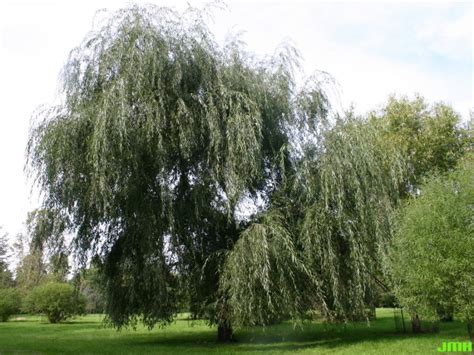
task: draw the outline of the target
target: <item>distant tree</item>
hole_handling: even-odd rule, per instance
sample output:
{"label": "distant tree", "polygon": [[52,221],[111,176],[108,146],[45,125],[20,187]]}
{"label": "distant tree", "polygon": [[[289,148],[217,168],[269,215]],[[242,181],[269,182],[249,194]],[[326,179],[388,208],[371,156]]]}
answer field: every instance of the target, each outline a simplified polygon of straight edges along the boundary
{"label": "distant tree", "polygon": [[436,319],[445,315],[440,310],[452,310],[459,319],[467,322],[470,335],[472,340],[472,329],[474,318],[474,267],[473,259],[474,241],[474,212],[473,208],[474,196],[474,157],[470,154],[459,165],[457,169],[445,175],[441,175],[431,179],[421,186],[421,195],[407,202],[406,206],[402,209],[389,259],[395,292],[400,302],[413,314]]}
{"label": "distant tree", "polygon": [[18,289],[14,288],[0,288],[0,321],[5,322],[10,318],[10,316],[15,314],[20,311],[21,301],[21,295]]}
{"label": "distant tree", "polygon": [[25,291],[29,290],[34,287],[37,286],[46,280],[46,274],[47,276],[46,268],[41,251],[37,250],[34,250],[29,253],[21,260],[20,260],[16,270],[16,275],[15,279],[17,286],[21,289]]}
{"label": "distant tree", "polygon": [[0,289],[3,288],[12,287],[14,283],[13,280],[13,276],[11,271],[9,268],[9,255],[10,257],[8,238],[7,234],[2,232],[0,226]]}
{"label": "distant tree", "polygon": [[468,136],[468,131],[462,127],[460,115],[454,111],[452,107],[443,103],[428,104],[422,96],[416,96],[413,100],[405,96],[399,97],[391,96],[385,106],[378,112],[372,114],[372,118],[378,118],[381,134],[401,152],[408,164],[409,170],[405,187],[407,191],[401,193],[413,192],[422,182],[424,178],[436,173],[452,170],[472,142]]}
{"label": "distant tree", "polygon": [[60,282],[64,282],[67,281],[68,274],[69,272],[69,268],[68,253],[60,251],[50,256],[47,268],[48,279]]}
{"label": "distant tree", "polygon": [[51,323],[57,323],[65,320],[73,316],[83,314],[85,311],[85,307],[86,301],[84,295],[76,291],[72,285],[66,283],[48,282],[32,289],[29,293],[25,300],[25,310],[32,313],[40,313],[45,314]]}
{"label": "distant tree", "polygon": [[474,152],[474,109],[471,109],[470,114],[470,120],[468,121],[466,125],[468,146],[467,147],[467,151],[472,152]]}
{"label": "distant tree", "polygon": [[92,266],[90,268],[84,269],[79,272],[74,276],[72,281],[76,288],[84,295],[86,300],[86,304],[85,309],[87,313],[103,313],[105,309],[105,301],[104,288],[102,284],[102,278],[98,271],[98,267]]}
{"label": "distant tree", "polygon": [[[462,126],[460,116],[450,106],[443,103],[428,104],[423,97],[418,95],[411,99],[405,96],[397,97],[391,96],[385,106],[380,110],[370,115],[373,121],[379,128],[380,133],[385,139],[387,144],[393,145],[402,155],[407,165],[407,172],[404,183],[400,185],[400,197],[407,198],[420,192],[421,183],[433,174],[437,174],[452,170],[465,153],[471,147],[474,142],[468,128]],[[383,288],[387,289],[388,282],[383,280]],[[449,310],[444,318],[450,319]],[[382,279],[388,279],[385,274]]]}
{"label": "distant tree", "polygon": [[18,288],[24,292],[26,292],[37,286],[41,283],[46,280],[47,268],[44,258],[43,251],[39,248],[35,248],[31,243],[29,237],[25,234],[19,233],[14,244],[14,247],[18,261],[19,259],[15,272],[15,282]]}
{"label": "distant tree", "polygon": [[69,271],[69,264],[68,260],[69,252],[65,242],[63,233],[66,228],[64,220],[58,215],[54,209],[37,209],[28,213],[26,225],[30,243],[30,249],[40,251],[44,256],[49,281],[65,282]]}
{"label": "distant tree", "polygon": [[69,253],[64,241],[63,232],[65,227],[52,211],[44,210],[34,210],[28,213],[26,221],[26,234],[20,233],[14,245],[19,262],[17,266],[16,275],[16,281],[18,286],[23,290],[28,290],[46,281],[65,282],[69,271],[69,264],[68,259]]}

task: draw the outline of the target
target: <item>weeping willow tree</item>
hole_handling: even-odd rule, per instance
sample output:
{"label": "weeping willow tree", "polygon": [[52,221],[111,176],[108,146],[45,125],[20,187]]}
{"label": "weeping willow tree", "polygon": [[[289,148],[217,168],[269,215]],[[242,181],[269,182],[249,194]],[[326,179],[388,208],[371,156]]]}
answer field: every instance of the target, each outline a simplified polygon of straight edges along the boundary
{"label": "weeping willow tree", "polygon": [[392,98],[380,114],[372,114],[366,119],[357,118],[350,114],[334,122],[318,121],[315,129],[303,132],[303,136],[297,136],[303,145],[292,172],[287,177],[279,193],[272,196],[270,206],[241,236],[226,261],[221,287],[227,291],[235,325],[270,323],[281,316],[301,320],[309,310],[318,310],[329,320],[350,320],[368,318],[374,305],[375,292],[378,288],[389,291],[386,279],[391,277],[386,262],[393,233],[393,216],[400,199],[404,199],[420,187],[419,182],[429,173],[448,170],[463,154],[468,144],[467,133],[458,125],[459,117],[450,107],[443,104],[428,106],[420,96],[413,100]]}
{"label": "weeping willow tree", "polygon": [[392,227],[391,211],[396,207],[399,197],[399,190],[406,173],[405,165],[397,150],[385,143],[380,133],[379,122],[369,122],[349,116],[334,123],[323,125],[314,138],[304,149],[305,153],[287,183],[280,191],[285,191],[284,199],[275,193],[270,207],[260,218],[246,229],[227,259],[221,285],[228,292],[234,325],[265,324],[282,315],[300,321],[309,310],[318,310],[329,320],[348,320],[368,317],[373,306],[375,284],[380,283],[379,276],[382,272],[382,262],[391,233]]}
{"label": "weeping willow tree", "polygon": [[312,260],[312,269],[320,283],[320,287],[316,289],[318,295],[325,300],[322,310],[327,317],[334,319],[358,319],[369,316],[367,310],[373,308],[375,284],[380,282],[382,262],[392,231],[392,211],[397,206],[400,187],[403,183],[406,173],[404,161],[397,150],[386,144],[376,124],[348,117],[345,121],[338,123],[325,134],[323,148],[316,159],[310,162],[308,172],[312,175],[306,177],[306,182],[303,188],[304,196],[305,215],[302,220],[301,236],[305,251]]}
{"label": "weeping willow tree", "polygon": [[[294,73],[298,66],[298,55],[292,48],[285,47],[270,58],[259,59],[246,52],[238,39],[231,39],[223,47],[217,44],[205,24],[203,13],[191,8],[182,15],[166,8],[134,6],[114,13],[100,24],[70,55],[62,75],[62,99],[60,103],[41,112],[32,125],[27,152],[29,170],[43,192],[45,210],[53,210],[75,236],[73,243],[77,256],[85,263],[89,257],[98,257],[107,295],[106,311],[110,322],[118,327],[134,325],[139,321],[150,327],[171,321],[176,312],[180,293],[184,288],[189,296],[192,314],[217,323],[221,340],[231,337],[229,297],[226,290],[219,285],[224,262],[238,240],[260,233],[263,239],[270,234],[287,236],[284,228],[248,226],[255,216],[243,218],[237,213],[242,204],[254,203],[262,196],[267,200],[279,190],[293,166],[289,148],[290,138],[316,128],[316,120],[328,113],[327,98],[317,85],[300,90],[295,86]],[[292,248],[289,235],[280,241],[279,248]]]}

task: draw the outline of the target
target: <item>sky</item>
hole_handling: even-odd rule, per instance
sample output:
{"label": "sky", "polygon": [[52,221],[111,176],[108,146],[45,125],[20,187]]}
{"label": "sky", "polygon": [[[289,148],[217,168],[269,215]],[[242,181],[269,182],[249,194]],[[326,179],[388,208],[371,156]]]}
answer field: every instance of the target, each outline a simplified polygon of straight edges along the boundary
{"label": "sky", "polygon": [[[473,36],[474,19],[472,2],[456,2],[452,1],[424,2],[403,1],[399,2],[325,2],[309,1],[227,1],[225,9],[214,11],[214,20],[209,25],[219,42],[230,32],[240,32],[248,50],[260,55],[272,54],[281,43],[290,43],[298,49],[303,59],[303,69],[306,75],[322,70],[331,74],[337,84],[337,97],[336,108],[342,110],[354,106],[356,112],[363,113],[382,106],[390,94],[407,95],[422,94],[429,102],[440,101],[450,104],[467,121],[470,108],[474,107]],[[133,2],[118,0],[71,1],[4,1],[0,3],[0,224],[12,239],[23,227],[27,212],[39,206],[37,194],[24,174],[25,152],[31,118],[40,106],[47,105],[57,98],[59,85],[59,73],[67,58],[69,51],[78,45],[92,27],[96,11],[104,8],[112,10],[126,6]],[[187,3],[199,7],[208,1],[149,1],[133,1],[138,4],[151,3],[183,9]]]}

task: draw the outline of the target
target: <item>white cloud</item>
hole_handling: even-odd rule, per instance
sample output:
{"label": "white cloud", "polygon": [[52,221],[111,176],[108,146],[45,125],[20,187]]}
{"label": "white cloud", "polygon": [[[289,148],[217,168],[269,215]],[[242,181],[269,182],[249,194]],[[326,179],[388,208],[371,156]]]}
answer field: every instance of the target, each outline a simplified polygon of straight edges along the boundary
{"label": "white cloud", "polygon": [[473,27],[473,16],[471,11],[453,19],[440,15],[432,17],[423,23],[420,29],[415,35],[424,45],[435,53],[441,56],[452,58],[456,60],[465,60],[472,55]]}

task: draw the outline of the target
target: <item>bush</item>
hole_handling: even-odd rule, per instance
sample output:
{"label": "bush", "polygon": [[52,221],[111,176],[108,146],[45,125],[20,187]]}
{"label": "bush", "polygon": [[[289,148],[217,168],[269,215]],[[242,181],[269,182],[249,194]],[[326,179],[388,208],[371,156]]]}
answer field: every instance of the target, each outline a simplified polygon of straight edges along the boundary
{"label": "bush", "polygon": [[401,212],[393,242],[389,268],[392,274],[395,294],[405,308],[413,315],[418,315],[424,319],[449,320],[455,313],[459,320],[469,322],[474,325],[474,265],[472,258],[474,243],[473,203],[474,199],[474,155],[469,155],[455,170],[446,175],[433,178],[421,186],[421,194],[407,204]]}
{"label": "bush", "polygon": [[19,312],[20,308],[21,300],[21,296],[19,290],[12,288],[6,288],[4,289],[0,289],[0,321],[5,322],[9,319],[10,316],[14,314]]}
{"label": "bush", "polygon": [[66,283],[51,282],[39,286],[33,289],[28,296],[26,302],[26,308],[29,312],[45,314],[51,323],[55,323],[63,321],[75,315],[84,314],[86,301],[83,295],[75,291],[74,287]]}
{"label": "bush", "polygon": [[395,308],[399,307],[398,303],[396,298],[392,292],[384,291],[382,291],[377,295],[376,304],[377,307],[388,308]]}

